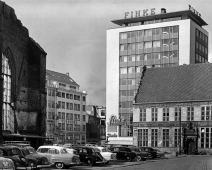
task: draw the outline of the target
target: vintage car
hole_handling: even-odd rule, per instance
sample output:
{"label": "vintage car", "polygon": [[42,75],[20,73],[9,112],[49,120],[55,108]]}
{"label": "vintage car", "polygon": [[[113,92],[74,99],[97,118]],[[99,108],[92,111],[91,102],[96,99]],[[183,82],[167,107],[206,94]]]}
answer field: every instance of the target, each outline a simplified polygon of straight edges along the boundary
{"label": "vintage car", "polygon": [[75,149],[71,149],[67,148],[66,149],[69,154],[77,154],[76,150]]}
{"label": "vintage car", "polygon": [[48,160],[51,164],[51,165],[56,167],[57,169],[61,169],[65,167],[69,167],[71,166],[80,164],[80,160],[78,155],[74,154],[69,154],[66,149],[66,148],[58,146],[41,146],[37,149],[37,153],[44,156],[48,158]]}
{"label": "vintage car", "polygon": [[137,157],[136,158],[137,161],[142,161],[140,160],[145,161],[147,159],[152,157],[153,156],[149,153],[144,151],[141,151],[141,149],[137,147],[129,147],[129,148],[131,151],[132,152],[136,153]]}
{"label": "vintage car", "polygon": [[15,166],[12,160],[8,158],[2,157],[1,156],[1,152],[0,154],[0,169],[3,170],[15,170]]}
{"label": "vintage car", "polygon": [[106,148],[98,146],[94,147],[93,147],[95,151],[100,152],[101,155],[103,155],[101,156],[107,160],[106,164],[107,162],[107,164],[112,160],[116,160],[116,153],[113,153]]}
{"label": "vintage car", "polygon": [[85,163],[86,164],[90,166],[92,166],[98,163],[107,163],[107,160],[101,156],[103,155],[99,154],[101,153],[99,152],[92,147],[82,146],[74,146],[76,147],[72,147],[77,151],[77,153],[80,157],[80,161]]}
{"label": "vintage car", "polygon": [[111,148],[111,151],[114,153],[116,153],[116,156],[117,160],[124,160],[130,162],[133,160],[136,160],[137,156],[136,153],[132,152],[131,152],[130,148],[122,146],[119,146]]}
{"label": "vintage car", "polygon": [[13,162],[15,166],[15,169],[25,169],[23,170],[32,169],[36,169],[37,167],[37,161],[33,159],[25,158],[22,153],[20,149],[18,147],[14,146],[1,145],[0,148],[0,155],[1,157],[5,157],[11,159]]}
{"label": "vintage car", "polygon": [[158,158],[164,157],[165,155],[166,154],[158,149],[154,149],[154,151],[158,153]]}
{"label": "vintage car", "polygon": [[21,147],[19,148],[22,152],[25,157],[29,159],[36,159],[37,161],[37,169],[45,168],[50,167],[51,167],[51,165],[48,160],[47,157],[41,155],[36,152],[33,147],[29,146],[25,146],[27,147]]}
{"label": "vintage car", "polygon": [[152,158],[155,159],[153,158],[158,158],[159,157],[158,153],[153,149],[155,148],[149,147],[140,147],[141,150],[149,153],[152,154]]}

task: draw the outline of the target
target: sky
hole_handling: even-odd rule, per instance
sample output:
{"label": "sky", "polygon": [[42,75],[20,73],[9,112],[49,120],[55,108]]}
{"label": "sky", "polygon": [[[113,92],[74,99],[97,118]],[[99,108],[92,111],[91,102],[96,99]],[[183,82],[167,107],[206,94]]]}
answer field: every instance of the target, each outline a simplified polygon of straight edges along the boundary
{"label": "sky", "polygon": [[30,35],[47,53],[46,69],[66,74],[69,71],[69,76],[75,80],[80,86],[80,91],[87,91],[87,104],[102,106],[106,106],[106,33],[107,29],[120,27],[110,22],[113,20],[124,19],[124,13],[127,12],[142,10],[155,8],[158,15],[161,8],[166,8],[167,13],[176,11],[187,10],[190,4],[194,9],[200,13],[202,18],[209,25],[202,27],[209,32],[209,62],[212,62],[212,9],[212,0],[129,0],[1,0],[14,9],[17,17],[28,30]]}

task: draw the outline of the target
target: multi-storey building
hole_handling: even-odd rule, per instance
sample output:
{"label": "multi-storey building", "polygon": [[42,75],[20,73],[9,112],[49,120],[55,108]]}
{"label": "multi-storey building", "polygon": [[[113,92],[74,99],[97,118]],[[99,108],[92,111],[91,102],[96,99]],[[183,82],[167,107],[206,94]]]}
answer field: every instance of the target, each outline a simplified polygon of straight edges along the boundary
{"label": "multi-storey building", "polygon": [[148,68],[143,72],[137,95],[135,97],[135,102],[133,105],[133,112],[134,132],[133,139],[135,146],[146,146],[157,147],[164,151],[174,152],[184,150],[182,151],[188,154],[193,154],[198,151],[205,151],[211,154],[212,142],[212,90],[211,86],[212,80],[212,63],[205,63],[203,64],[198,64],[184,65],[172,67],[154,68]]}
{"label": "multi-storey building", "polygon": [[47,102],[47,117],[46,121],[47,127],[46,135],[50,138],[52,138],[54,143],[58,143],[62,144],[66,143],[79,144],[85,144],[86,138],[86,95],[87,95],[85,91],[79,91],[79,86],[69,75],[69,73],[65,74],[60,73],[48,70],[46,70],[46,80]]}
{"label": "multi-storey building", "polygon": [[199,13],[195,12],[190,5],[188,10],[167,13],[165,9],[163,9],[159,12],[155,9],[143,10],[128,12],[125,13],[125,18],[123,19],[111,21],[121,27],[107,30],[107,67],[106,65],[107,78],[106,85],[107,89],[106,93],[107,123],[108,123],[107,132],[117,137],[109,137],[109,143],[113,143],[113,139],[124,144],[132,144],[133,128],[133,120],[132,105],[138,86],[141,76],[142,69],[145,64],[147,68],[154,67],[162,67],[189,64],[203,63],[208,62],[208,32],[202,27],[208,25],[201,17]]}

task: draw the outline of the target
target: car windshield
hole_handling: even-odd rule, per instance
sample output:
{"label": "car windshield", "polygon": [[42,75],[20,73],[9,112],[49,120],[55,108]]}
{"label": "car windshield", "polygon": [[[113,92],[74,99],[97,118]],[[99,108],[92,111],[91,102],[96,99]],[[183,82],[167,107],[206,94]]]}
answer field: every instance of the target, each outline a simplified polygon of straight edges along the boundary
{"label": "car windshield", "polygon": [[68,153],[66,149],[64,148],[65,149],[61,149],[61,154],[65,154]]}
{"label": "car windshield", "polygon": [[30,147],[31,148],[27,148],[28,152],[31,153],[36,153],[35,149]]}

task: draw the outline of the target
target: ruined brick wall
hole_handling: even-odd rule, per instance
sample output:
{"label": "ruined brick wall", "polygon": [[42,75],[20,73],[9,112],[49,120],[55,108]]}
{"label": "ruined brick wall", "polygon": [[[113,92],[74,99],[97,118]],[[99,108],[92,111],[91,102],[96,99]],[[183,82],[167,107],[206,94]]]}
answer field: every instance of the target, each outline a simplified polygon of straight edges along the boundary
{"label": "ruined brick wall", "polygon": [[28,134],[45,135],[46,102],[45,83],[46,61],[46,54],[44,50],[33,40],[29,36],[28,29],[23,26],[20,20],[18,20],[13,9],[6,4],[0,0],[0,20],[2,31],[0,35],[2,39],[2,53],[9,53],[10,59],[10,63],[12,74],[12,90],[11,95],[14,106],[15,124],[15,132],[18,132],[22,134]]}

